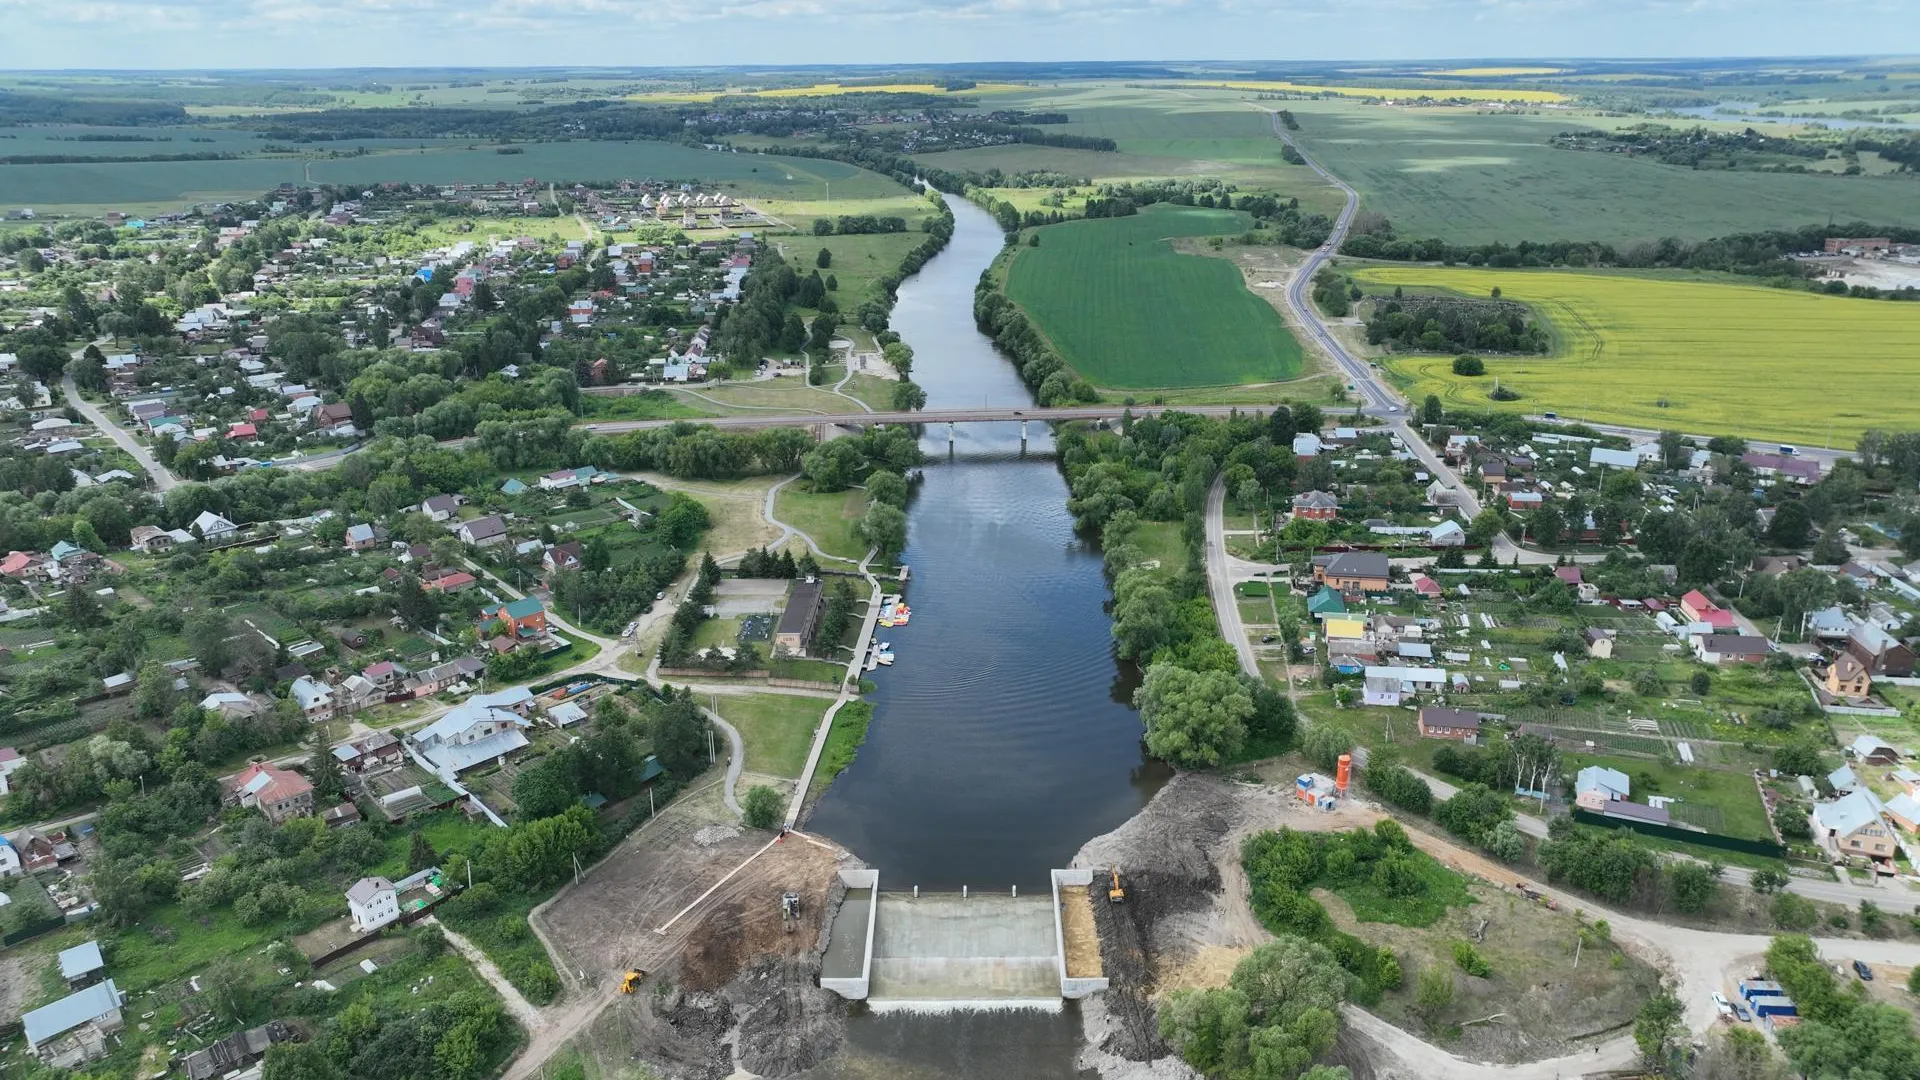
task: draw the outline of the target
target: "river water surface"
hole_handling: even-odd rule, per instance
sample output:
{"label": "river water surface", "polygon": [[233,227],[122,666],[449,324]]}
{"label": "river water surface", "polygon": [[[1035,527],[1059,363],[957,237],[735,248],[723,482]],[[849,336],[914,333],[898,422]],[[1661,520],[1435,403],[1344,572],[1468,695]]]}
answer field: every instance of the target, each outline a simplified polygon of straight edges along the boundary
{"label": "river water surface", "polygon": [[[899,655],[895,666],[876,672],[875,719],[856,761],[823,796],[807,827],[841,842],[879,872],[883,889],[1045,889],[1048,869],[1065,865],[1082,844],[1136,814],[1171,773],[1142,753],[1140,720],[1129,703],[1137,673],[1114,658],[1101,554],[1076,535],[1046,426],[1033,423],[1023,451],[1018,423],[959,425],[951,453],[944,425],[926,431],[928,463],[909,510],[910,624],[876,631]],[[913,374],[935,409],[1032,402],[1012,366],[973,325],[971,296],[979,276],[1001,249],[1002,233],[985,211],[949,195],[957,225],[950,245],[901,287],[891,323],[915,352]],[[849,1026],[849,1054],[831,1071],[840,1076],[1070,1078],[1080,1042],[1078,1013],[1071,1003],[1061,1015],[985,1013],[922,1017],[864,1016]]]}

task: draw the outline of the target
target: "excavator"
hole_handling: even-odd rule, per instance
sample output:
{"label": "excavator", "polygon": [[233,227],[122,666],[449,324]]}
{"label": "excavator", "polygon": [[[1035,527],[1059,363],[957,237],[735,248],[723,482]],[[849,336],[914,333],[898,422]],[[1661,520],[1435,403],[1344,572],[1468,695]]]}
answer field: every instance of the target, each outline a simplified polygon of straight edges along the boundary
{"label": "excavator", "polygon": [[636,968],[626,971],[619,986],[619,991],[624,994],[631,994],[635,992],[640,982],[645,976],[645,971]]}
{"label": "excavator", "polygon": [[1108,895],[1110,903],[1123,903],[1125,899],[1125,893],[1121,885],[1116,867],[1109,871],[1111,875],[1111,883]]}

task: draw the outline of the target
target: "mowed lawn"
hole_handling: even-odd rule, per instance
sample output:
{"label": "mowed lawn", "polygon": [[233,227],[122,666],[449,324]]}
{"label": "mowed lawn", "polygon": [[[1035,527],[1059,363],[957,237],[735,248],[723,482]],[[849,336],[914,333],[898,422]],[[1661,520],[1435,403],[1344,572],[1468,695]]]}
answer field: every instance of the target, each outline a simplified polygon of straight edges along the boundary
{"label": "mowed lawn", "polygon": [[[1560,344],[1551,357],[1487,357],[1487,375],[1472,379],[1451,374],[1451,357],[1406,356],[1384,361],[1407,381],[1414,401],[1436,392],[1452,407],[1526,412],[1558,411],[1564,416],[1691,433],[1732,434],[1847,447],[1867,428],[1903,429],[1920,425],[1920,395],[1912,389],[1920,370],[1920,304],[1836,297],[1756,286],[1591,273],[1376,265],[1357,272],[1359,282],[1377,289],[1433,287],[1484,298],[1497,285],[1505,298],[1528,304],[1555,329]],[[1518,401],[1492,402],[1487,395],[1495,379],[1522,395]]]}
{"label": "mowed lawn", "polygon": [[1291,379],[1301,371],[1302,349],[1271,306],[1247,290],[1236,267],[1227,260],[1178,253],[1167,238],[1235,234],[1249,227],[1245,213],[1161,204],[1129,217],[1068,222],[1039,230],[1040,247],[1020,247],[1008,271],[1007,293],[1037,323],[1069,365],[1099,388],[1140,388],[1226,385]]}

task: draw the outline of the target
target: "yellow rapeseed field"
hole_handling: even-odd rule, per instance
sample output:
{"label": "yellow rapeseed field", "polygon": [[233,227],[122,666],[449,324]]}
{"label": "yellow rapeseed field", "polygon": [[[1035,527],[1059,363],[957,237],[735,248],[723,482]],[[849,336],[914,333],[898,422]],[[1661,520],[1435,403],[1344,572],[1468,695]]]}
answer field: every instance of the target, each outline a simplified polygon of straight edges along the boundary
{"label": "yellow rapeseed field", "polygon": [[1416,89],[1305,84],[1282,81],[1225,81],[1182,84],[1241,90],[1300,93],[1327,93],[1348,97],[1377,98],[1391,100],[1411,100],[1420,98],[1539,103],[1550,103],[1568,100],[1566,95],[1551,91],[1484,88],[1434,88]]}
{"label": "yellow rapeseed field", "polygon": [[[1385,266],[1360,269],[1355,278],[1370,286],[1431,287],[1483,298],[1498,286],[1503,298],[1527,303],[1554,328],[1559,343],[1552,357],[1488,357],[1485,377],[1454,376],[1450,357],[1402,356],[1383,360],[1417,402],[1436,392],[1452,407],[1503,409],[1698,433],[1772,438],[1818,445],[1850,446],[1865,428],[1920,428],[1920,303],[1857,299],[1751,285],[1669,280],[1586,272]],[[1492,402],[1487,395],[1495,380],[1523,395],[1517,402]]]}

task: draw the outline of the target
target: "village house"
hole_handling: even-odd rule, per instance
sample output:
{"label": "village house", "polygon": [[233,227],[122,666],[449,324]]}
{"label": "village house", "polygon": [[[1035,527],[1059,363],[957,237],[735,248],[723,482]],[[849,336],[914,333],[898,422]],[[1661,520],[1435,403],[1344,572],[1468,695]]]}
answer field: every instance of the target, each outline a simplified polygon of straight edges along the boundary
{"label": "village house", "polygon": [[1680,603],[1681,610],[1689,622],[1705,623],[1717,630],[1731,629],[1737,624],[1733,613],[1719,607],[1709,600],[1703,593],[1696,589],[1688,592],[1682,596]]}
{"label": "village house", "polygon": [[1691,639],[1692,647],[1697,659],[1708,664],[1720,665],[1760,663],[1765,661],[1772,650],[1771,643],[1764,637],[1733,634],[1700,634]]}
{"label": "village house", "polygon": [[1575,787],[1575,804],[1582,808],[1597,812],[1605,810],[1607,802],[1625,800],[1629,797],[1631,788],[1630,781],[1626,774],[1618,770],[1602,766],[1589,766],[1582,769],[1576,774]]}
{"label": "village house", "polygon": [[1295,495],[1292,500],[1292,517],[1298,520],[1321,521],[1331,521],[1336,520],[1339,506],[1338,499],[1330,493],[1316,490]]}
{"label": "village house", "polygon": [[314,790],[311,784],[300,774],[263,762],[257,762],[244,769],[228,783],[227,801],[259,810],[273,823],[280,824],[295,817],[310,816],[314,809]]}
{"label": "village house", "polygon": [[[30,1051],[54,1068],[70,1068],[105,1055],[107,1051],[106,1037],[123,1027],[122,1007],[126,999],[110,978],[26,1014],[21,1018],[25,1040]],[[53,1046],[60,1039],[59,1050]],[[61,1039],[71,1033],[73,1038]]]}
{"label": "village house", "polygon": [[335,709],[334,693],[331,687],[308,676],[300,676],[291,684],[289,696],[309,720],[323,720],[331,717]]}
{"label": "village house", "polygon": [[1419,710],[1417,724],[1420,735],[1425,738],[1446,739],[1460,741],[1472,741],[1477,738],[1482,721],[1480,713],[1456,709],[1430,706]]}
{"label": "village house", "polygon": [[1334,555],[1318,556],[1313,559],[1315,581],[1329,585],[1349,595],[1361,593],[1383,593],[1390,589],[1390,562],[1387,554],[1372,552],[1349,552]]}
{"label": "village house", "polygon": [[505,542],[507,538],[506,526],[499,516],[490,515],[463,522],[457,531],[457,536],[462,542],[471,546],[486,547]]}
{"label": "village house", "polygon": [[464,591],[477,585],[479,580],[469,572],[449,569],[440,569],[423,576],[421,584],[424,591],[449,594]]}
{"label": "village house", "polygon": [[393,882],[383,876],[361,878],[346,891],[353,930],[364,933],[371,932],[398,920],[400,913],[398,905],[398,891]]}
{"label": "village house", "polygon": [[289,1024],[276,1020],[264,1025],[232,1034],[188,1055],[184,1062],[187,1080],[212,1080],[216,1077],[231,1077],[235,1080],[242,1080],[259,1075],[258,1070],[239,1071],[261,1060],[273,1044],[298,1039],[298,1034]]}
{"label": "village house", "polygon": [[1872,734],[1860,734],[1846,748],[1847,755],[1855,761],[1862,764],[1883,765],[1896,764],[1903,756],[1897,748]]}
{"label": "village house", "polygon": [[44,834],[29,828],[17,836],[14,846],[19,855],[22,869],[29,873],[39,873],[57,868],[60,864],[78,857],[78,852],[63,829]]}
{"label": "village house", "polygon": [[461,657],[434,666],[415,673],[407,685],[416,697],[434,694],[448,688],[480,677],[485,671],[484,663],[477,658]]}
{"label": "village house", "polygon": [[1833,801],[1815,805],[1811,815],[1814,835],[1836,859],[1864,857],[1878,864],[1890,865],[1896,846],[1892,831],[1881,817],[1882,803],[1869,791],[1861,787]]}
{"label": "village house", "polygon": [[1864,664],[1872,677],[1907,677],[1912,675],[1915,666],[1914,651],[1911,647],[1872,623],[1856,622],[1850,630],[1843,648]]}
{"label": "village house", "polygon": [[1850,699],[1863,699],[1870,695],[1871,679],[1866,666],[1850,653],[1840,652],[1828,666],[1822,683],[1828,693],[1837,698]]}
{"label": "village house", "polygon": [[23,863],[20,853],[5,836],[0,835],[0,880],[23,873]]}
{"label": "village house", "polygon": [[10,793],[9,777],[16,771],[26,765],[29,759],[26,755],[22,755],[16,748],[0,746],[0,797]]}
{"label": "village house", "polygon": [[199,707],[202,711],[219,713],[223,719],[232,720],[249,718],[262,712],[262,706],[244,693],[227,691],[211,693],[205,696],[199,703]]}
{"label": "village house", "polygon": [[531,702],[532,696],[524,687],[486,695],[477,695],[409,737],[419,753],[446,778],[505,757],[526,747],[529,741],[524,732],[531,724],[515,709]]}
{"label": "village house", "polygon": [[1885,802],[1885,816],[1887,820],[1896,825],[1903,831],[1910,834],[1920,830],[1920,800],[1916,800],[1911,794],[1901,792]]}
{"label": "village house", "polygon": [[1443,690],[1448,682],[1445,670],[1438,668],[1414,668],[1387,666],[1369,666],[1364,669],[1363,703],[1370,706],[1398,707],[1406,697],[1422,693],[1434,693]]}
{"label": "village house", "polygon": [[548,629],[546,613],[541,602],[535,597],[523,597],[500,605],[489,605],[482,608],[480,614],[480,623],[483,628],[496,621],[505,625],[504,635],[519,640],[533,639],[545,636]]}
{"label": "village house", "polygon": [[433,522],[445,522],[453,518],[464,501],[461,496],[449,494],[440,494],[429,497],[422,504],[422,510]]}
{"label": "village house", "polygon": [[1796,456],[1774,453],[1749,452],[1742,456],[1741,461],[1754,472],[1755,476],[1767,482],[1783,481],[1798,485],[1810,485],[1819,481],[1821,469],[1817,461]]}
{"label": "village house", "polygon": [[239,527],[231,521],[210,511],[203,511],[193,521],[189,531],[209,543],[219,543],[231,538],[238,533]]}
{"label": "village house", "polygon": [[373,549],[383,542],[386,531],[374,524],[358,523],[348,527],[345,536],[345,545],[348,550],[359,552]]}
{"label": "village house", "polygon": [[542,568],[549,573],[566,570],[575,570],[581,568],[583,557],[583,548],[579,541],[571,541],[554,545],[545,550],[542,559]]}
{"label": "village house", "polygon": [[401,766],[406,758],[399,738],[385,732],[374,732],[334,746],[330,753],[346,770],[363,775]]}

